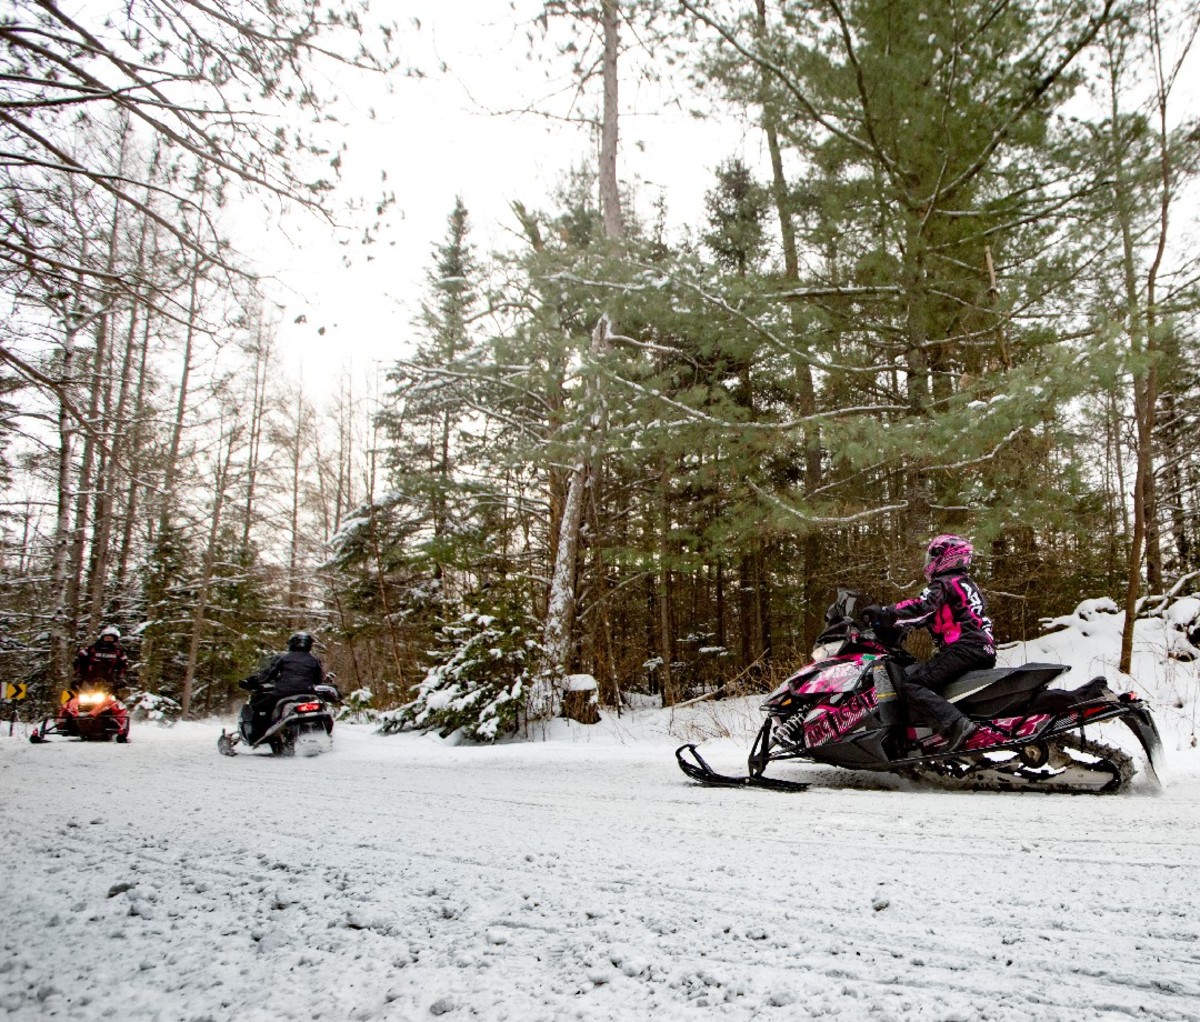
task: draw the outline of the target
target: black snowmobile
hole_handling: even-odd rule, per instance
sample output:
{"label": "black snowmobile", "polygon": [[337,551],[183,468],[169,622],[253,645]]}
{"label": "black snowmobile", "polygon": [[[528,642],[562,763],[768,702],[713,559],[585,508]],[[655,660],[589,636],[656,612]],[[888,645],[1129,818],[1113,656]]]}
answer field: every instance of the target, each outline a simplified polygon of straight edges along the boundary
{"label": "black snowmobile", "polygon": [[1102,722],[1119,720],[1129,727],[1145,751],[1148,771],[1156,782],[1162,744],[1148,706],[1133,692],[1113,693],[1101,676],[1072,691],[1050,687],[1070,666],[1044,663],[968,672],[942,694],[982,727],[964,746],[950,753],[942,736],[910,719],[896,694],[895,675],[915,659],[899,645],[905,636],[895,629],[865,627],[855,615],[867,602],[852,590],[842,590],[826,614],[827,628],[818,639],[813,661],[786,679],[762,704],[766,718],[751,748],[748,776],[725,775],[712,769],[692,742],[675,750],[683,773],[702,784],[803,790],[807,783],[764,776],[770,763],[799,759],[858,770],[883,771],[975,790],[1022,790],[1105,793],[1125,788],[1136,770],[1128,753],[1095,740],[1089,730]]}
{"label": "black snowmobile", "polygon": [[[270,711],[269,722],[260,734],[255,734],[254,708],[249,701],[240,711],[237,733],[228,733],[223,729],[218,741],[218,750],[222,755],[237,756],[239,744],[254,750],[266,745],[274,755],[316,755],[331,746],[334,723],[334,706],[342,701],[336,686],[325,684],[315,685],[312,692],[284,694],[278,697]],[[269,682],[255,682],[253,691],[269,694],[274,686]]]}

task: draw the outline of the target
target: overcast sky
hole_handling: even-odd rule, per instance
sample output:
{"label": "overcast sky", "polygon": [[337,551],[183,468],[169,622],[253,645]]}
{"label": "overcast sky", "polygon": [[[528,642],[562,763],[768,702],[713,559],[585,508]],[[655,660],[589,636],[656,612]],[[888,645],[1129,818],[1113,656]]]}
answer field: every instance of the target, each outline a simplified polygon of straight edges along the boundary
{"label": "overcast sky", "polygon": [[[282,306],[280,336],[290,372],[303,376],[306,387],[325,388],[349,365],[359,374],[376,360],[388,361],[401,352],[422,296],[433,247],[442,241],[456,196],[461,195],[471,215],[472,240],[481,255],[509,243],[516,223],[508,208],[513,200],[540,206],[566,170],[589,157],[593,143],[582,129],[540,116],[505,113],[530,105],[562,109],[561,82],[546,81],[542,67],[529,62],[525,33],[541,0],[452,0],[412,0],[405,9],[418,12],[420,28],[401,21],[403,60],[427,72],[424,78],[392,76],[390,95],[378,78],[363,83],[344,76],[337,83],[352,95],[341,111],[354,122],[345,161],[343,193],[377,194],[383,186],[394,190],[398,201],[377,244],[365,250],[353,230],[341,234],[351,244],[340,248],[326,227],[298,214],[271,218],[261,239],[256,225],[246,242],[264,270],[280,277],[271,294]],[[642,215],[649,216],[652,199],[664,188],[674,221],[694,220],[712,183],[714,168],[743,144],[740,128],[705,123],[633,83],[622,83],[622,149],[618,170],[623,180],[638,181]],[[352,268],[341,265],[349,254]]]}

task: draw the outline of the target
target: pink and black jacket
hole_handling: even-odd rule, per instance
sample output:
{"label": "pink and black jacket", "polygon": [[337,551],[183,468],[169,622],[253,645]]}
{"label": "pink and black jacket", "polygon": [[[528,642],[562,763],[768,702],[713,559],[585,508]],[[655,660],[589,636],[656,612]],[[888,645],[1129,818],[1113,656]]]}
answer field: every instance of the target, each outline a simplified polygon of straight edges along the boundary
{"label": "pink and black jacket", "polygon": [[952,646],[962,649],[969,649],[990,655],[996,654],[992,623],[985,613],[985,601],[979,589],[969,576],[959,570],[934,576],[920,595],[885,608],[884,613],[889,622],[902,629],[926,627],[940,651]]}

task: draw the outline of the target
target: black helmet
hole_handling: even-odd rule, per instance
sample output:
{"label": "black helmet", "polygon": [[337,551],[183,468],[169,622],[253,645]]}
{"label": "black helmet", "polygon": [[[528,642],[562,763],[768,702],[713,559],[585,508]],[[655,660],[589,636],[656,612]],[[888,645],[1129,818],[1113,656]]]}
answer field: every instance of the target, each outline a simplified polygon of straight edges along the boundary
{"label": "black helmet", "polygon": [[312,635],[306,632],[296,632],[288,639],[288,651],[309,652],[312,648],[314,642]]}

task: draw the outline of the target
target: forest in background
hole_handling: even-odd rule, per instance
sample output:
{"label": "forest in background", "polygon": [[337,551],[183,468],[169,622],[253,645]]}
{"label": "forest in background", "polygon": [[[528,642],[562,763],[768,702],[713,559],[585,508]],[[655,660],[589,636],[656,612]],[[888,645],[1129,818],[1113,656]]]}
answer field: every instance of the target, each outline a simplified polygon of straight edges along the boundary
{"label": "forest in background", "polygon": [[[324,211],[342,158],[320,132],[328,98],[312,89],[312,65],[399,74],[408,26],[375,26],[360,3],[181,4],[192,16],[166,19],[162,0],[134,0],[127,21],[84,26],[56,3],[18,0],[0,22],[3,241],[0,382],[6,492],[0,560],[0,671],[48,704],[58,698],[75,644],[116,622],[137,662],[137,688],[178,700],[190,714],[228,711],[257,660],[303,626],[346,691],[367,690],[395,727],[432,726],[488,739],[559,712],[578,674],[595,677],[602,706],[647,693],[671,704],[708,692],[764,689],[807,654],[838,585],[890,602],[918,589],[924,542],[940,531],[968,533],[1000,641],[1023,639],[1085,597],[1112,596],[1134,615],[1150,596],[1183,593],[1197,572],[1197,210],[1200,121],[1179,95],[1200,17],[1188,4],[1065,0],[926,4],[880,0],[545,1],[530,36],[544,57],[571,67],[594,141],[552,196],[514,196],[510,216],[520,242],[501,252],[479,252],[461,201],[430,256],[422,314],[396,346],[405,352],[377,382],[343,381],[337,400],[316,405],[282,374],[270,303],[223,226],[252,195]],[[701,222],[669,227],[669,195],[644,196],[620,175],[620,84],[631,76],[684,76],[742,120],[765,158],[732,152],[716,169]],[[294,107],[312,113],[312,130],[282,131],[266,113]],[[368,235],[397,196],[373,203]]]}

